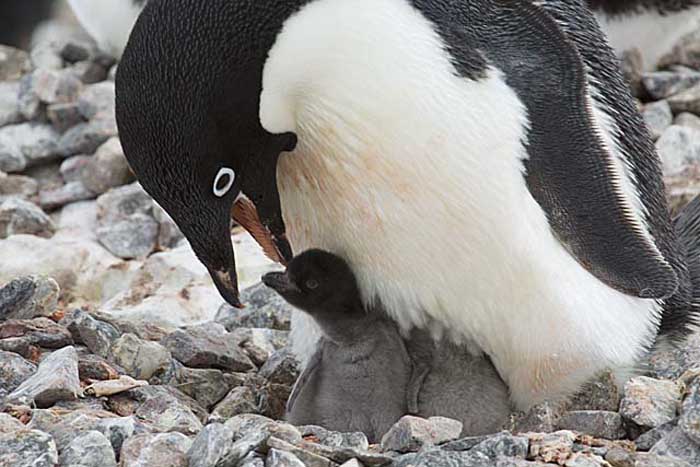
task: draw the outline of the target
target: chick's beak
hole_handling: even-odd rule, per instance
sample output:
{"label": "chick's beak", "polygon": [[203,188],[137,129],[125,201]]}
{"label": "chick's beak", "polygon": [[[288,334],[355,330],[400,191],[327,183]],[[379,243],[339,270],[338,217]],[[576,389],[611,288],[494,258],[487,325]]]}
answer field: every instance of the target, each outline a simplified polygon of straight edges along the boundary
{"label": "chick's beak", "polygon": [[287,273],[281,272],[272,272],[264,275],[262,278],[263,283],[277,292],[283,295],[286,293],[299,291],[298,287],[291,281]]}

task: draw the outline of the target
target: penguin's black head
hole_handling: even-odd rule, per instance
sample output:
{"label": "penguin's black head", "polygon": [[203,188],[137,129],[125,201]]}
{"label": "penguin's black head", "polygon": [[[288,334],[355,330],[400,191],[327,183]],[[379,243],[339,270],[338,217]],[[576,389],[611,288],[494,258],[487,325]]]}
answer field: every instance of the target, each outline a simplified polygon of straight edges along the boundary
{"label": "penguin's black head", "polygon": [[117,119],[122,143],[127,159],[142,185],[173,218],[189,241],[200,260],[206,265],[223,297],[234,306],[240,306],[234,255],[230,238],[230,223],[232,204],[242,192],[256,205],[262,223],[269,231],[282,257],[289,258],[292,252],[285,238],[276,180],[276,166],[279,154],[294,148],[296,141],[294,133],[272,134],[262,128],[259,118],[259,104],[264,63],[284,20],[298,8],[302,0],[150,0],[146,6],[132,32],[117,73]]}
{"label": "penguin's black head", "polygon": [[360,294],[355,276],[349,266],[342,258],[327,252],[319,250],[308,250],[293,259],[285,272],[275,272],[266,274],[262,279],[265,284],[276,291],[287,301],[294,306],[315,316],[339,313],[347,314],[361,312],[362,308]]}

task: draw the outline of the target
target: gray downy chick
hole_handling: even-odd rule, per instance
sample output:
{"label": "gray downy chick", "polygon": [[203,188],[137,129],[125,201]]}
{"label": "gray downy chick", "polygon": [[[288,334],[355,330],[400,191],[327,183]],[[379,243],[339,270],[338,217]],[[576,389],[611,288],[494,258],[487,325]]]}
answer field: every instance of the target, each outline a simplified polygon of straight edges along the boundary
{"label": "gray downy chick", "polygon": [[287,406],[287,420],[294,425],[317,424],[336,431],[363,431],[371,442],[376,442],[407,410],[406,390],[411,376],[411,361],[396,325],[379,310],[374,309],[366,310],[361,299],[355,276],[345,261],[337,256],[318,250],[309,250],[294,258],[284,273],[269,273],[263,277],[263,282],[276,291],[291,304],[312,316],[322,329],[323,336],[314,355],[297,381]]}
{"label": "gray downy chick", "polygon": [[410,412],[422,417],[441,416],[459,420],[463,423],[463,436],[474,436],[498,432],[508,419],[512,411],[508,389],[488,357],[472,355],[466,347],[453,344],[448,338],[436,342],[427,330],[414,329],[406,343],[413,367],[412,377],[407,390],[408,408]]}

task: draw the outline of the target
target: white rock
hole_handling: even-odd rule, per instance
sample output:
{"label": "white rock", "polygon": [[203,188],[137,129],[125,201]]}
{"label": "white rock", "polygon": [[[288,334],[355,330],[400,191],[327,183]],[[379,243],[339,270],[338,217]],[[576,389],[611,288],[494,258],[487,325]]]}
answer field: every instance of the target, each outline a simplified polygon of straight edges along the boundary
{"label": "white rock", "polygon": [[662,161],[665,175],[672,175],[681,172],[688,164],[700,162],[700,131],[691,128],[671,125],[663,134],[657,142],[656,146]]}
{"label": "white rock", "polygon": [[673,122],[673,115],[670,106],[667,101],[658,101],[645,106],[642,113],[647,126],[654,140],[658,139],[663,133]]}

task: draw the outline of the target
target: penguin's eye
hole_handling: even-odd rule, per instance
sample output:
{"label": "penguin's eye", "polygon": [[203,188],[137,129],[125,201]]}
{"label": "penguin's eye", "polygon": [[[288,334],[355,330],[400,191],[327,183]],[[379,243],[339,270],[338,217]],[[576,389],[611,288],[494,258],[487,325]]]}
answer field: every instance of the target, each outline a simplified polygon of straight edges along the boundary
{"label": "penguin's eye", "polygon": [[222,197],[227,194],[233,185],[235,180],[235,173],[232,169],[225,167],[220,169],[215,178],[213,186],[213,191],[214,195],[218,197]]}
{"label": "penguin's eye", "polygon": [[318,281],[317,281],[314,279],[308,279],[305,284],[308,289],[311,290],[316,289],[319,285]]}

